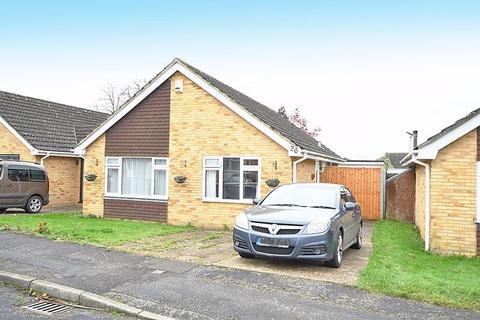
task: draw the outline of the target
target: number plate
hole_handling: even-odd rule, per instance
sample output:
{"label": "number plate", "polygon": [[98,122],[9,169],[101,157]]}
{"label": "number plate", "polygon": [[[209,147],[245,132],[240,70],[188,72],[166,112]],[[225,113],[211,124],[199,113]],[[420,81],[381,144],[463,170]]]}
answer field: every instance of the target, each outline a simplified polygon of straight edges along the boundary
{"label": "number plate", "polygon": [[271,247],[288,248],[289,246],[289,241],[286,239],[280,239],[264,238],[260,238],[260,237],[256,239],[256,245],[259,246]]}

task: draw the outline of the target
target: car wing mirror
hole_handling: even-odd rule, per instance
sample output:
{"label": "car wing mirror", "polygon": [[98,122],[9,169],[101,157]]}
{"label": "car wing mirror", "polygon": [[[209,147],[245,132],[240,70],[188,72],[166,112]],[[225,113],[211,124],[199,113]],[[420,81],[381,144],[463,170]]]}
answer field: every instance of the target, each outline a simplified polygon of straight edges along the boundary
{"label": "car wing mirror", "polygon": [[255,199],[254,198],[252,202],[254,205],[258,205],[261,201],[261,198],[256,198]]}
{"label": "car wing mirror", "polygon": [[354,204],[356,203],[350,202],[346,202],[344,207],[345,207],[346,210],[349,211],[354,209],[356,205]]}

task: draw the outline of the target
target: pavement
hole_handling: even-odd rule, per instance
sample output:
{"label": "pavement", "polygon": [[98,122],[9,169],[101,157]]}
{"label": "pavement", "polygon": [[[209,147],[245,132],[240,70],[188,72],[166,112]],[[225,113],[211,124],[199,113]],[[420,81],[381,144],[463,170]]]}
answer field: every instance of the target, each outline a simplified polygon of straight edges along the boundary
{"label": "pavement", "polygon": [[480,313],[472,311],[447,308],[403,299],[373,294],[346,286],[307,279],[264,273],[143,256],[98,247],[62,242],[56,242],[43,238],[3,231],[0,234],[0,270],[22,274],[92,292],[121,301],[142,309],[179,319],[317,319],[321,318],[354,319],[480,319]]}
{"label": "pavement", "polygon": [[24,309],[26,308],[23,307],[37,301],[26,292],[9,286],[0,286],[0,317],[4,320],[67,320],[71,319],[94,320],[124,320],[137,319],[121,315],[115,315],[108,313],[94,310],[74,308],[52,315],[45,315]]}
{"label": "pavement", "polygon": [[269,260],[263,259],[245,259],[240,257],[232,248],[231,232],[196,230],[191,232],[172,234],[135,241],[117,246],[118,250],[139,254],[188,262],[254,271],[301,278],[338,283],[352,286],[356,284],[361,271],[366,265],[372,249],[371,239],[374,222],[365,221],[363,232],[364,242],[360,250],[349,249],[345,251],[342,267],[337,269],[324,267],[317,262]]}

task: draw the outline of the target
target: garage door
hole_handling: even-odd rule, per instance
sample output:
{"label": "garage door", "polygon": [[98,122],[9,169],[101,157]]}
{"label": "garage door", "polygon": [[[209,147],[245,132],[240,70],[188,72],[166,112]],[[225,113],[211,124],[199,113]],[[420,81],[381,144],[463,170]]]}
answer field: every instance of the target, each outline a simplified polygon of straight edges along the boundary
{"label": "garage door", "polygon": [[367,220],[375,220],[382,219],[383,215],[384,179],[384,169],[376,167],[347,167],[327,166],[320,176],[321,182],[328,183],[332,183],[345,185],[353,193],[361,207],[363,218]]}

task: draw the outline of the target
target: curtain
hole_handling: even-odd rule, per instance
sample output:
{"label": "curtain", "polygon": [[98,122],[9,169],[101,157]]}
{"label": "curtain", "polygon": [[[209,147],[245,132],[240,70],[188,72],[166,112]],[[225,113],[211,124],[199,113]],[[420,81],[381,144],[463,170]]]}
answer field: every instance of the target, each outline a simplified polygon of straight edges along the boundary
{"label": "curtain", "polygon": [[158,195],[165,196],[166,194],[166,182],[167,184],[166,177],[166,170],[155,170],[154,173],[154,195]]}
{"label": "curtain", "polygon": [[132,158],[124,158],[122,162],[122,195],[143,196],[151,196],[151,185],[152,163],[152,159]]}
{"label": "curtain", "polygon": [[205,197],[210,198],[217,198],[218,196],[218,185],[219,171],[217,170],[206,170],[205,177]]}
{"label": "curtain", "polygon": [[108,168],[108,175],[107,180],[108,178],[107,185],[107,193],[118,193],[118,187],[119,169],[117,168]]}

